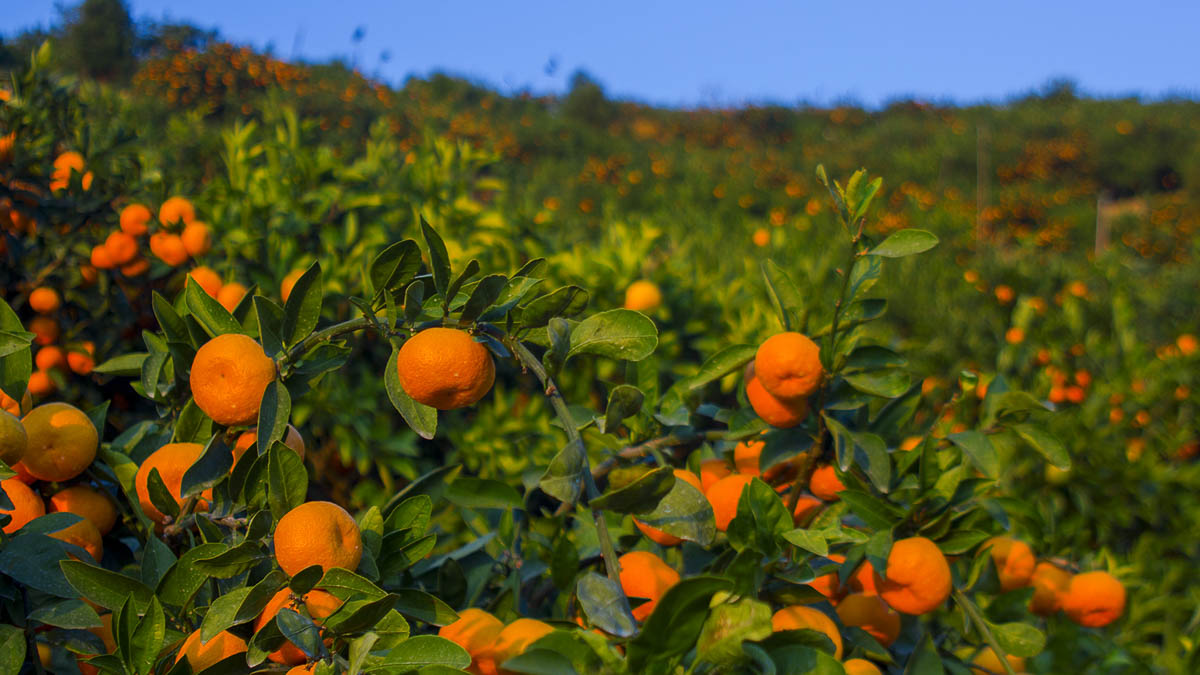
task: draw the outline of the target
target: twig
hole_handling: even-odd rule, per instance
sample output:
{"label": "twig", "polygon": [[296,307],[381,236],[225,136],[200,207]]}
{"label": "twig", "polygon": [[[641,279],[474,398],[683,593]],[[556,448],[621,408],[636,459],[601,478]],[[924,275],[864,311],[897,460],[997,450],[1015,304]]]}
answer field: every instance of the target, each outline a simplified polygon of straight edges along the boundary
{"label": "twig", "polygon": [[999,645],[986,622],[973,603],[957,587],[953,592],[956,602],[962,607],[1003,666],[1007,675],[1016,675],[1012,666],[1009,662],[1006,653]]}

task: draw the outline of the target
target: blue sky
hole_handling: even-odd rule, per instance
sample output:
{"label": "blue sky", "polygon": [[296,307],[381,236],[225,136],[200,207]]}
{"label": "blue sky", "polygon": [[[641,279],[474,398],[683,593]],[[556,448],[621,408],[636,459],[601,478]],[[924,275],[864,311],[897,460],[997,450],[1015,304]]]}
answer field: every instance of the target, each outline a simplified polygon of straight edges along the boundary
{"label": "blue sky", "polygon": [[[538,93],[563,91],[573,71],[585,68],[614,96],[670,105],[852,100],[874,106],[898,97],[967,102],[998,100],[1036,90],[1053,78],[1069,77],[1090,95],[1200,96],[1200,38],[1200,1],[1124,1],[931,0],[924,2],[751,1],[687,2],[644,0],[495,2],[372,0],[317,2],[269,0],[207,1],[130,0],[133,17],[182,20],[219,29],[230,41],[272,47],[279,57],[321,60],[339,56],[357,63],[366,73],[394,83],[438,70],[471,77],[507,92],[528,89]],[[6,3],[4,34],[55,20],[57,0],[26,0]],[[357,46],[350,38],[359,26],[366,32]]]}

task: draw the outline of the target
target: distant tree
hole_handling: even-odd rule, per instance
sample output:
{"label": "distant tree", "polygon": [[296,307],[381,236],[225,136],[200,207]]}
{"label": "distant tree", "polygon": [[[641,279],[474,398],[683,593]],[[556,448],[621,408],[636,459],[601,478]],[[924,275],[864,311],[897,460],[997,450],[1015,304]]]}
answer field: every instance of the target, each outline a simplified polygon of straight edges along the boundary
{"label": "distant tree", "polygon": [[119,81],[131,76],[135,66],[135,36],[134,25],[125,2],[121,0],[85,0],[77,6],[61,8],[60,61],[63,67],[82,76],[108,81]]}
{"label": "distant tree", "polygon": [[203,29],[193,25],[184,23],[156,23],[152,21],[140,21],[138,25],[138,34],[135,53],[138,57],[158,55],[164,52],[172,52],[189,49],[204,50],[221,37],[216,29]]}
{"label": "distant tree", "polygon": [[597,126],[605,126],[611,122],[617,114],[616,106],[608,100],[602,86],[589,73],[578,69],[571,77],[569,91],[563,102],[562,111],[568,117]]}

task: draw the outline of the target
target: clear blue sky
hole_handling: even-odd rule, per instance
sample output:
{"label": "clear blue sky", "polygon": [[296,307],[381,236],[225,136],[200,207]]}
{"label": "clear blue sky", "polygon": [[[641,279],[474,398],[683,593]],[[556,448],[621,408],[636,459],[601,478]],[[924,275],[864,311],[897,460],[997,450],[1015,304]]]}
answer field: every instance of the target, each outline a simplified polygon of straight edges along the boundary
{"label": "clear blue sky", "polygon": [[[424,75],[437,70],[472,77],[504,91],[560,92],[575,69],[586,69],[614,96],[671,105],[854,100],[870,105],[905,96],[962,102],[997,100],[1039,88],[1052,78],[1069,77],[1090,95],[1200,96],[1200,3],[1195,0],[1124,2],[1109,0],[936,0],[909,2],[820,0],[691,2],[644,0],[494,2],[373,0],[306,2],[302,0],[208,0],[202,1],[130,0],[133,17],[181,20],[216,29],[233,42],[272,47],[278,56],[322,60],[338,56],[354,61],[367,73],[398,84],[409,74]],[[8,0],[3,33],[55,20],[57,0]],[[360,25],[366,33],[357,47],[350,37]]]}

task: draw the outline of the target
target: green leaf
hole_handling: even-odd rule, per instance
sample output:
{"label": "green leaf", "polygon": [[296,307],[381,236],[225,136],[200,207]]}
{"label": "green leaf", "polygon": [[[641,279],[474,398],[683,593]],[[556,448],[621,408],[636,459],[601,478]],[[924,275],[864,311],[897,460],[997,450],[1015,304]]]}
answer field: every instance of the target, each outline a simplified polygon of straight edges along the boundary
{"label": "green leaf", "polygon": [[640,515],[638,519],[645,524],[677,537],[706,546],[712,543],[716,533],[714,515],[710,502],[705,498],[702,492],[683,480],[675,480],[671,489],[654,510],[647,514]]}
{"label": "green leaf", "polygon": [[271,448],[268,454],[268,501],[272,516],[278,522],[284,515],[304,502],[308,485],[308,476],[302,459],[291,449],[277,441]]}
{"label": "green leaf", "polygon": [[453,302],[455,297],[464,284],[478,273],[480,266],[477,260],[471,259],[464,268],[452,281],[448,287],[445,295],[444,306],[448,306]]}
{"label": "green leaf", "polygon": [[611,490],[589,501],[589,507],[625,514],[638,514],[652,511],[670,491],[676,481],[672,467],[660,467],[643,475],[636,480],[618,489]]}
{"label": "green leaf", "polygon": [[784,331],[793,331],[800,330],[805,312],[802,297],[795,285],[786,272],[773,261],[769,259],[760,264],[768,294]]}
{"label": "green leaf", "polygon": [[996,479],[999,474],[999,459],[995,449],[987,436],[977,430],[970,430],[948,435],[949,440],[961,449],[971,461],[987,478]]}
{"label": "green leaf", "polygon": [[369,580],[351,571],[340,568],[332,568],[327,570],[321,580],[316,587],[326,590],[344,600],[355,594],[360,594],[372,599],[382,598],[386,593]]}
{"label": "green leaf", "polygon": [[587,464],[587,458],[580,440],[569,442],[553,459],[538,484],[543,491],[562,502],[574,504],[579,497],[583,482],[583,472]]}
{"label": "green leaf", "polygon": [[451,269],[447,249],[442,239],[422,216],[420,220],[421,230],[429,251],[430,267],[436,289],[441,296],[446,297],[450,282]]}
{"label": "green leaf", "polygon": [[97,373],[122,377],[131,377],[140,376],[143,367],[143,363],[149,355],[148,353],[130,353],[111,358],[96,366],[92,371]]}
{"label": "green leaf", "polygon": [[930,232],[924,230],[908,228],[893,233],[880,244],[870,250],[866,254],[892,258],[899,258],[921,253],[934,248],[939,242],[938,238]]}
{"label": "green leaf", "polygon": [[280,379],[275,379],[268,383],[260,403],[257,428],[256,442],[261,454],[263,450],[271,447],[272,442],[283,438],[291,413],[291,399],[290,392]]}
{"label": "green leaf", "polygon": [[[22,349],[0,358],[0,388],[17,401],[21,400],[26,390],[33,363],[31,349]],[[0,330],[16,333],[24,332],[24,326],[21,320],[4,299],[0,296]]]}
{"label": "green leaf", "polygon": [[844,378],[853,388],[861,392],[890,399],[898,397],[906,392],[911,384],[911,379],[908,373],[901,370],[891,369],[845,374]]}
{"label": "green leaf", "polygon": [[443,601],[432,595],[416,589],[401,589],[394,592],[397,597],[395,608],[400,613],[415,619],[438,626],[448,625],[458,620],[458,614]]}
{"label": "green leaf", "polygon": [[447,500],[460,507],[478,509],[523,509],[523,501],[521,495],[510,485],[498,481],[469,477],[458,477],[447,489],[445,495]]}
{"label": "green leaf", "polygon": [[590,623],[608,634],[620,637],[632,637],[636,632],[636,622],[632,615],[628,600],[619,584],[595,572],[588,572],[579,577],[576,587],[576,595],[582,608]]}
{"label": "green leaf", "polygon": [[670,588],[658,601],[654,610],[644,623],[641,633],[627,644],[627,656],[630,672],[645,672],[645,665],[651,661],[666,659],[685,653],[694,647],[701,633],[712,597],[719,592],[732,590],[733,582],[727,579],[713,576],[694,576],[682,580]]}
{"label": "green leaf", "polygon": [[509,659],[502,664],[503,672],[508,673],[520,673],[526,675],[578,675],[578,671],[567,657],[554,651],[530,646],[522,653]]}
{"label": "green leaf", "polygon": [[850,510],[867,524],[871,528],[879,530],[889,529],[899,521],[902,514],[897,509],[886,502],[867,493],[851,489],[847,489],[840,492],[838,496],[846,503]]}
{"label": "green leaf", "polygon": [[26,649],[26,642],[24,632],[12,625],[0,624],[0,672],[18,673],[25,661]]}
{"label": "green leaf", "polygon": [[285,345],[294,345],[310,335],[316,327],[320,315],[323,298],[322,272],[319,262],[314,262],[295,283],[284,306],[284,315],[280,334]]}
{"label": "green leaf", "polygon": [[770,605],[752,598],[743,598],[735,602],[718,604],[712,608],[703,626],[697,645],[697,657],[706,662],[728,667],[734,666],[745,658],[741,646],[743,642],[760,640],[772,635],[772,611]]}
{"label": "green leaf", "polygon": [[614,309],[593,315],[576,324],[572,330],[568,357],[584,354],[593,354],[610,358],[637,361],[649,356],[658,344],[657,330],[652,320],[639,312],[622,309]]}
{"label": "green leaf", "polygon": [[1040,426],[1028,423],[1012,424],[1011,429],[1017,433],[1026,443],[1045,457],[1051,464],[1060,469],[1068,471],[1071,467],[1071,460],[1066,449],[1061,442]]}
{"label": "green leaf", "polygon": [[79,599],[49,599],[40,601],[28,616],[28,620],[66,629],[84,629],[101,626],[101,622],[96,611]]}
{"label": "green leaf", "polygon": [[960,555],[966,553],[991,536],[989,533],[972,529],[954,531],[948,536],[936,542],[942,552],[948,555]]}
{"label": "green leaf", "polygon": [[25,331],[10,331],[0,330],[0,358],[29,348],[36,334]]}
{"label": "green leaf", "polygon": [[641,390],[631,385],[623,384],[615,387],[610,391],[604,419],[603,432],[608,433],[613,433],[623,420],[637,414],[641,411],[645,397]]}
{"label": "green leaf", "polygon": [[271,300],[263,296],[254,296],[253,301],[260,339],[266,354],[274,358],[283,351],[283,329],[284,309]]}
{"label": "green leaf", "polygon": [[270,553],[263,548],[262,542],[258,541],[247,540],[222,552],[194,561],[194,569],[201,574],[211,577],[226,579],[234,577],[252,568],[259,563],[272,557]]}
{"label": "green leaf", "polygon": [[1014,656],[1026,658],[1035,656],[1042,651],[1046,643],[1046,638],[1045,634],[1033,626],[1028,624],[1017,622],[998,624],[988,624],[995,640],[1005,652]]}
{"label": "green leaf", "polygon": [[211,487],[228,475],[232,465],[232,453],[222,440],[222,435],[218,434],[212,436],[196,462],[185,471],[181,484],[181,497],[185,498]]}
{"label": "green leaf", "polygon": [[571,285],[559,288],[547,294],[535,298],[521,308],[517,318],[524,329],[535,328],[547,325],[552,318],[559,317],[568,317],[576,315],[586,308],[589,298],[588,291],[578,286]]}
{"label": "green leaf", "polygon": [[154,593],[150,588],[133,578],[93,565],[73,560],[61,560],[59,566],[68,583],[84,598],[109,610],[116,610],[131,596],[137,613],[143,613],[154,597]]}
{"label": "green leaf", "polygon": [[738,551],[752,548],[769,557],[773,557],[778,550],[777,537],[793,529],[794,521],[777,492],[759,478],[755,478],[745,487],[737,505],[737,513],[728,526],[727,532],[731,545]]}
{"label": "green leaf", "polygon": [[437,423],[437,410],[433,407],[422,404],[412,399],[404,390],[399,381],[397,366],[398,349],[394,348],[385,368],[384,383],[390,401],[408,425],[421,437],[427,439],[432,439],[436,433]]}
{"label": "green leaf", "polygon": [[757,347],[752,345],[732,345],[724,348],[709,358],[702,364],[698,373],[687,380],[688,388],[693,391],[701,388],[710,383],[742,369],[755,358]]}
{"label": "green leaf", "polygon": [[279,610],[275,617],[275,621],[281,633],[310,659],[320,653],[322,649],[320,630],[311,619],[303,616],[291,608],[284,607]]}
{"label": "green leaf", "polygon": [[232,333],[244,333],[241,326],[227,310],[214,298],[206,293],[200,285],[189,275],[186,282],[185,295],[186,305],[191,315],[210,337]]}
{"label": "green leaf", "polygon": [[823,557],[827,557],[829,552],[828,542],[821,531],[809,529],[794,529],[782,534],[783,538],[789,542],[802,549]]}
{"label": "green leaf", "polygon": [[471,664],[471,656],[463,648],[451,641],[441,637],[430,635],[421,635],[411,637],[389,650],[385,656],[378,660],[370,660],[365,672],[385,671],[391,673],[396,671],[396,666],[403,666],[405,671],[424,666],[439,665],[453,668],[464,669]]}
{"label": "green leaf", "polygon": [[905,675],[944,675],[942,659],[933,643],[932,634],[926,632],[917,647],[910,656],[904,671]]}
{"label": "green leaf", "polygon": [[855,348],[849,356],[843,369],[845,372],[874,371],[890,368],[899,368],[907,365],[907,359],[888,348],[877,345],[867,345]]}
{"label": "green leaf", "polygon": [[162,648],[166,635],[166,625],[165,614],[162,607],[157,598],[152,596],[142,617],[132,635],[130,643],[131,649],[130,659],[138,673],[149,673]]}
{"label": "green leaf", "polygon": [[373,291],[377,294],[398,291],[411,281],[419,271],[421,264],[420,246],[413,240],[409,239],[392,244],[379,253],[372,262],[369,269],[369,277]]}
{"label": "green leaf", "polygon": [[474,321],[498,300],[508,281],[503,274],[494,274],[485,277],[475,286],[463,307],[459,319],[460,325]]}
{"label": "green leaf", "polygon": [[212,557],[229,549],[228,545],[216,543],[204,543],[187,550],[162,575],[155,588],[155,595],[166,605],[177,607],[182,606],[210,577],[208,573],[197,566],[199,560]]}

